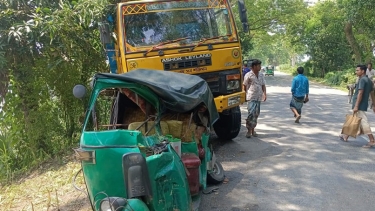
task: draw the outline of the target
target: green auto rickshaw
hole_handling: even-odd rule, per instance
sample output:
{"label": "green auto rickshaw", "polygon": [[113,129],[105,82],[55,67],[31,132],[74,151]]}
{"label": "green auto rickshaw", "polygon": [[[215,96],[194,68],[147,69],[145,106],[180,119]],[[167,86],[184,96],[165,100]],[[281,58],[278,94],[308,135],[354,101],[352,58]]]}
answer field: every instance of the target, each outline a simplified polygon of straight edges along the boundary
{"label": "green auto rickshaw", "polygon": [[[190,211],[198,209],[202,191],[209,191],[208,183],[218,184],[224,180],[224,171],[208,143],[211,127],[219,117],[215,104],[214,98],[206,81],[197,76],[165,71],[139,69],[123,74],[112,74],[106,73],[96,74],[93,79],[92,90],[87,109],[79,146],[75,151],[81,163],[85,182],[92,209],[96,211],[162,211],[169,210]],[[76,85],[73,91],[74,95],[80,98],[84,97],[85,89],[82,85]]]}
{"label": "green auto rickshaw", "polygon": [[266,67],[265,75],[267,76],[271,75],[274,76],[274,71],[275,67],[270,65]]}

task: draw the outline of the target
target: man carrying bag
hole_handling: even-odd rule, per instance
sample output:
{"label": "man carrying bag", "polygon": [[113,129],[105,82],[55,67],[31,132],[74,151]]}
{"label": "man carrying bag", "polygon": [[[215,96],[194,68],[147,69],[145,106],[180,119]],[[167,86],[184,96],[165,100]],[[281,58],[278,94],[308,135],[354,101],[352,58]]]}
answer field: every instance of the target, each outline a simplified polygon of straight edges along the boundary
{"label": "man carrying bag", "polygon": [[[354,114],[347,114],[346,116],[346,120],[343,126],[342,131],[341,133],[355,138],[359,135],[363,133],[361,130],[361,120],[363,119]],[[340,135],[340,138],[344,136]]]}
{"label": "man carrying bag", "polygon": [[[372,104],[375,105],[375,96],[373,90],[373,84],[371,80],[366,76],[366,65],[357,65],[356,71],[356,75],[357,75],[359,79],[355,89],[355,94],[354,92],[352,103],[353,115],[347,116],[346,121],[343,127],[342,134],[338,137],[343,141],[347,143],[349,136],[355,137],[360,134],[367,134],[370,140],[370,142],[362,147],[369,148],[375,146],[375,140],[368,122],[367,116],[365,112],[367,111],[369,98],[371,95]],[[373,106],[373,110],[375,113],[375,106]]]}

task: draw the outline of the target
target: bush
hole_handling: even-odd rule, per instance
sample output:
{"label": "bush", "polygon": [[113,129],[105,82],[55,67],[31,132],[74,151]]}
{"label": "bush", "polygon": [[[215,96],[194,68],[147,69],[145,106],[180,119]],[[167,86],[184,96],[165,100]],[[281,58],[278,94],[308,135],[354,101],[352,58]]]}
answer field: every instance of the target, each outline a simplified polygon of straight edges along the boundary
{"label": "bush", "polygon": [[283,65],[279,65],[278,68],[279,71],[287,73],[294,75],[296,75],[297,74],[296,69],[296,67],[293,67],[288,64],[281,64]]}
{"label": "bush", "polygon": [[283,64],[279,66],[279,70],[283,72],[289,73],[293,75],[297,75],[297,67],[304,67],[304,75],[308,76],[306,77],[313,76],[311,77],[315,77],[319,74],[316,74],[314,69],[311,63],[311,62],[308,61],[306,62],[296,64],[298,65],[292,66],[289,64]]}
{"label": "bush", "polygon": [[351,84],[355,83],[357,77],[353,70],[351,69],[347,69],[349,70],[345,70],[345,74],[343,75],[347,78],[346,79],[347,84]]}
{"label": "bush", "polygon": [[357,76],[355,74],[352,69],[349,69],[342,71],[328,72],[325,76],[324,78],[327,83],[331,85],[339,85],[345,87],[346,87],[346,85],[355,83],[356,79]]}
{"label": "bush", "polygon": [[[353,69],[354,68],[348,68],[341,71],[331,71],[326,73],[324,77],[324,81],[327,85],[338,86],[345,88],[348,84],[352,84],[355,83],[357,77]],[[314,68],[311,62],[307,61],[307,62],[299,64],[297,65],[305,68],[305,70],[304,74],[310,78],[313,79],[320,81],[321,77],[321,70]],[[297,66],[292,67],[288,64],[284,64],[279,66],[279,70],[290,74],[295,75],[297,74],[296,70]]]}
{"label": "bush", "polygon": [[324,78],[326,82],[330,84],[331,85],[337,85],[341,84],[341,77],[342,79],[341,74],[343,73],[339,72],[330,72],[326,74]]}

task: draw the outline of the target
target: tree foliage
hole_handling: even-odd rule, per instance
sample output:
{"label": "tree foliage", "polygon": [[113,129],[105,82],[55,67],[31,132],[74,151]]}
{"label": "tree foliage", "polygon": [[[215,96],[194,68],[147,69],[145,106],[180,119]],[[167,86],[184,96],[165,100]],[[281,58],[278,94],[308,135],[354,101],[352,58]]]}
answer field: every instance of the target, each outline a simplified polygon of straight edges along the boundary
{"label": "tree foliage", "polygon": [[321,1],[310,7],[302,1],[278,1],[261,0],[247,2],[249,21],[252,29],[249,41],[253,49],[245,49],[243,54],[248,57],[257,57],[269,63],[279,64],[288,62],[292,64],[304,57],[309,59],[307,66],[312,74],[316,76],[324,76],[326,72],[341,70],[351,67],[355,64],[366,62],[372,62],[374,58],[375,46],[375,29],[373,26],[375,22],[375,17],[373,13],[375,6],[375,2],[363,0],[329,0]]}
{"label": "tree foliage", "polygon": [[19,169],[32,166],[47,158],[58,154],[79,140],[75,135],[79,130],[79,122],[76,117],[83,113],[84,105],[81,101],[74,99],[71,91],[74,85],[78,83],[87,84],[93,73],[106,71],[105,60],[99,42],[99,35],[95,20],[100,20],[103,11],[108,2],[103,0],[67,1],[24,1],[0,0],[0,97],[1,102],[0,119],[1,134],[5,134],[0,147],[0,175],[9,177],[10,170]]}
{"label": "tree foliage", "polygon": [[317,70],[320,71],[320,75],[323,76],[327,70],[336,70],[345,65],[351,62],[351,50],[346,41],[345,35],[343,32],[345,25],[345,20],[340,10],[334,2],[327,1],[316,5],[314,8],[310,8],[311,11],[304,27],[302,42],[308,47],[307,55],[310,55],[312,62]]}
{"label": "tree foliage", "polygon": [[345,17],[345,20],[348,27],[351,27],[351,31],[354,36],[350,38],[354,40],[354,46],[351,48],[358,48],[358,52],[354,51],[355,57],[357,63],[363,62],[369,62],[373,60],[373,54],[375,47],[375,29],[373,26],[375,22],[375,18],[373,14],[375,7],[375,1],[357,0],[338,0],[338,6],[341,10]]}
{"label": "tree foliage", "polygon": [[[300,0],[281,0],[277,1],[269,0],[260,0],[258,1],[245,1],[250,27],[250,34],[241,34],[242,48],[243,54],[245,58],[258,58],[267,63],[277,64],[282,63],[289,59],[296,52],[302,50],[297,47],[291,46],[285,39],[288,35],[287,27],[291,24],[298,24],[298,17],[306,8],[304,3]],[[235,7],[234,12],[237,19],[237,25],[241,26],[238,16],[238,12]]]}

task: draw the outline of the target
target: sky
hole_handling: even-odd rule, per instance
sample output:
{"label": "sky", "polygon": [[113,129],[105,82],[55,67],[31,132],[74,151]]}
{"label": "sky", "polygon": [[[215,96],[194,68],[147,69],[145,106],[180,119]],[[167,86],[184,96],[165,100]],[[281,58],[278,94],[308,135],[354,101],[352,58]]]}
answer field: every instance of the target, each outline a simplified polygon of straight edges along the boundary
{"label": "sky", "polygon": [[309,4],[309,6],[312,6],[320,0],[305,0],[303,1]]}

